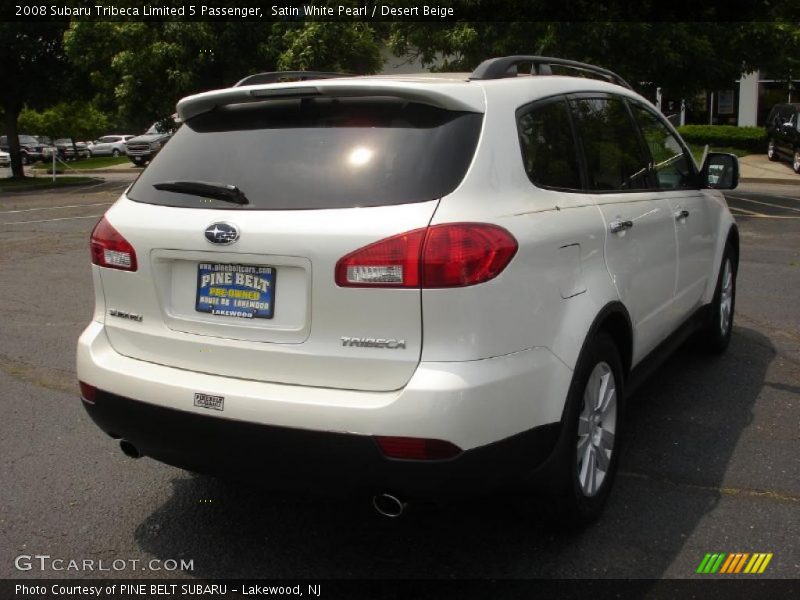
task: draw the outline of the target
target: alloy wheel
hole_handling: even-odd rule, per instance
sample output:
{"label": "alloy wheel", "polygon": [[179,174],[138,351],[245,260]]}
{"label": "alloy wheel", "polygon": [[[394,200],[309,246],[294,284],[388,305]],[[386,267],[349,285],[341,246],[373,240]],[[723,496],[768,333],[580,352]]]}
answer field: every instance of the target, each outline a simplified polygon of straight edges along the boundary
{"label": "alloy wheel", "polygon": [[617,408],[616,383],[613,371],[607,362],[599,362],[592,371],[588,379],[583,396],[583,407],[579,417],[576,454],[578,482],[584,495],[590,497],[597,494],[609,471],[614,447],[617,419]]}
{"label": "alloy wheel", "polygon": [[720,293],[719,307],[720,331],[723,336],[727,335],[731,322],[733,302],[733,271],[730,258],[726,258],[723,268],[723,272]]}

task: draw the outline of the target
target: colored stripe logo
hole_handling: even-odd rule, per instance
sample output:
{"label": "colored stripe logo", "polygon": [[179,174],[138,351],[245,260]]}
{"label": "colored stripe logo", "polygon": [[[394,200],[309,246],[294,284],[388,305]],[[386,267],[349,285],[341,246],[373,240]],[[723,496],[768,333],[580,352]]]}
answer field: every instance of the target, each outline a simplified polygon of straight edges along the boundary
{"label": "colored stripe logo", "polygon": [[759,574],[764,573],[773,556],[773,553],[707,553],[698,567],[696,573],[701,574],[737,574],[741,573],[750,574]]}

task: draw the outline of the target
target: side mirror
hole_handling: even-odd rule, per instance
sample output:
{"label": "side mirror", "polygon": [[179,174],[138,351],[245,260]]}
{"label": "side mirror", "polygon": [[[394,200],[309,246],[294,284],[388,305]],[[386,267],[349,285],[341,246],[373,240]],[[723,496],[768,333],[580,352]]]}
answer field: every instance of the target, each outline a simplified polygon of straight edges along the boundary
{"label": "side mirror", "polygon": [[738,157],[733,154],[711,152],[707,154],[702,169],[701,174],[703,187],[714,189],[734,189],[738,186],[739,180],[739,164]]}

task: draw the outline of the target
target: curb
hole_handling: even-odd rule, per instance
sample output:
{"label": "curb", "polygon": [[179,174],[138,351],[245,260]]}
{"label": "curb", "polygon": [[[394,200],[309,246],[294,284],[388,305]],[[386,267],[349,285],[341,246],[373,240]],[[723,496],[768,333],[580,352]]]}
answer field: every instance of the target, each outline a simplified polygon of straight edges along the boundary
{"label": "curb", "polygon": [[110,168],[87,169],[86,172],[101,174],[109,173],[116,174],[137,174],[137,175],[143,171],[144,167],[108,167]]}
{"label": "curb", "polygon": [[0,182],[0,192],[13,194],[14,193],[25,193],[62,188],[87,186],[104,182],[104,180],[100,178],[94,178],[87,175],[86,177],[90,181],[78,182],[74,182],[62,183],[54,185],[53,184],[38,186],[33,186],[20,189],[15,187],[7,188],[3,188]]}

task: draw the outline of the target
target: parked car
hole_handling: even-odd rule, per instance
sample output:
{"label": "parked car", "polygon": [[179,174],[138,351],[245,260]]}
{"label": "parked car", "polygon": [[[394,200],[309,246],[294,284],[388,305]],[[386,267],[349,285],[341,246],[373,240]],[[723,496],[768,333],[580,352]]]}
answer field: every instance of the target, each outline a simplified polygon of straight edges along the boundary
{"label": "parked car", "polygon": [[786,104],[776,104],[770,112],[766,124],[766,129],[768,141],[768,147],[767,154],[770,160],[776,161],[783,160],[791,162],[794,171],[800,175],[800,103]]}
{"label": "parked car", "polygon": [[126,142],[134,138],[134,135],[118,135],[107,135],[95,140],[90,149],[93,156],[111,156],[115,157],[126,154]]}
{"label": "parked car", "polygon": [[[736,187],[739,167],[734,155],[710,153],[699,168],[679,134],[652,105],[612,72],[591,65],[541,57],[503,57],[485,61],[470,75],[336,78],[275,83],[250,83],[183,98],[177,107],[184,124],[160,154],[99,221],[90,237],[96,299],[94,317],[78,341],[77,368],[84,409],[132,457],[146,456],[191,470],[243,477],[273,485],[290,482],[349,488],[371,497],[379,513],[398,517],[409,503],[471,494],[520,481],[546,484],[564,518],[581,525],[598,516],[610,491],[619,459],[625,402],[653,367],[692,333],[709,352],[724,352],[732,332],[739,250],[739,232],[719,189]],[[550,75],[553,65],[607,79]],[[533,75],[516,75],[530,64]]]}
{"label": "parked car", "polygon": [[10,155],[8,152],[0,151],[0,166],[5,167],[9,167],[10,165]]}
{"label": "parked car", "polygon": [[[49,156],[50,148],[49,146],[40,142],[36,137],[25,134],[18,135],[22,164],[25,165],[41,160],[45,157]],[[0,150],[10,153],[10,144],[7,136],[4,135],[0,137]]]}
{"label": "parked car", "polygon": [[142,135],[131,138],[126,143],[126,153],[131,161],[137,165],[142,166],[148,163],[158,154],[161,149],[169,140],[177,128],[177,123],[169,124],[161,121],[155,123]]}
{"label": "parked car", "polygon": [[78,158],[88,158],[91,156],[91,152],[85,142],[73,142],[73,140],[69,138],[62,138],[56,140],[54,144],[58,151],[59,155],[62,160],[70,160]]}

